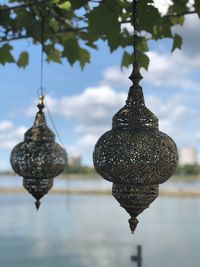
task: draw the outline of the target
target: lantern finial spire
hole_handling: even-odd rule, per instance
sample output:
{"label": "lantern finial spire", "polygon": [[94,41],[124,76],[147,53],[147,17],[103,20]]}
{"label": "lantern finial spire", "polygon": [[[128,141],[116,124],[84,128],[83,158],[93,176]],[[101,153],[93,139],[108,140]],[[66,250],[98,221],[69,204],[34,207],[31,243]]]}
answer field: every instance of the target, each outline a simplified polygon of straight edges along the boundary
{"label": "lantern finial spire", "polygon": [[41,203],[38,199],[35,203],[36,209],[39,210],[39,208],[41,204]]}
{"label": "lantern finial spire", "polygon": [[44,95],[41,95],[39,98],[39,102],[37,106],[39,110],[39,112],[43,112],[42,111],[44,108],[45,107],[44,102],[44,97],[45,99]]}

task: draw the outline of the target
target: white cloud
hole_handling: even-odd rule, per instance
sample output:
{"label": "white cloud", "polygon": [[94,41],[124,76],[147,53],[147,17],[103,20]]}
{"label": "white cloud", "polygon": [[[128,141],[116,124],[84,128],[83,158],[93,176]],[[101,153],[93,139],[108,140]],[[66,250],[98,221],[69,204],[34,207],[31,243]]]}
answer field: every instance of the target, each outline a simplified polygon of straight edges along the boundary
{"label": "white cloud", "polygon": [[122,87],[129,88],[132,83],[129,79],[128,77],[130,76],[131,72],[131,68],[127,69],[128,68],[123,68],[121,71],[120,67],[116,66],[112,66],[105,69],[102,74],[103,77],[102,84],[108,84],[113,87]]}
{"label": "white cloud", "polygon": [[[199,90],[199,84],[192,79],[191,75],[198,71],[200,67],[200,56],[190,57],[185,55],[183,51],[177,50],[173,54],[167,53],[161,53],[153,51],[148,53],[150,60],[149,70],[147,72],[142,69],[142,76],[143,74],[145,84],[155,86],[161,88],[161,87],[168,88],[173,88],[177,90],[181,89],[194,90]],[[107,84],[111,86],[125,88],[127,89],[131,83],[128,78],[131,72],[131,67],[128,69],[124,69],[122,73],[119,67],[114,66],[108,68],[104,70],[103,75],[103,79],[102,83]]]}
{"label": "white cloud", "polygon": [[0,149],[10,150],[18,143],[23,140],[23,135],[27,128],[23,126],[17,127],[10,121],[7,121],[3,120],[5,121],[0,121]]}
{"label": "white cloud", "polygon": [[93,149],[95,144],[100,136],[96,134],[92,133],[87,133],[80,137],[74,145],[68,148],[69,153],[74,154],[80,155],[85,154],[90,154],[91,158],[92,156],[92,151]]}
{"label": "white cloud", "polygon": [[82,93],[78,95],[66,96],[56,100],[56,105],[51,107],[51,111],[57,114],[65,117],[74,119],[78,124],[75,130],[80,133],[87,132],[89,129],[97,131],[103,127],[104,130],[108,124],[109,126],[111,121],[110,114],[114,114],[120,106],[121,106],[125,103],[126,95],[124,92],[115,92],[110,86],[102,85],[102,86],[86,88]]}
{"label": "white cloud", "polygon": [[156,8],[157,7],[162,15],[165,15],[167,12],[169,7],[173,2],[170,0],[154,0],[154,4]]}
{"label": "white cloud", "polygon": [[185,16],[185,21],[183,26],[176,26],[174,30],[183,37],[183,49],[184,53],[190,56],[195,60],[195,56],[198,55],[199,57],[200,53],[199,45],[200,41],[200,36],[199,32],[200,24],[200,20],[198,16],[199,15],[193,14],[191,15],[189,15]]}
{"label": "white cloud", "polygon": [[[146,97],[146,106],[151,109],[150,110],[154,112],[154,113],[159,119],[159,125],[160,130],[170,135],[175,136],[178,141],[179,138],[179,132],[184,129],[187,124],[188,121],[192,120],[196,117],[197,113],[195,109],[191,109],[187,102],[188,102],[188,98],[187,96],[186,98],[184,94],[177,94],[172,97],[165,100],[153,95],[151,96]],[[183,140],[185,137],[184,133],[183,132],[182,136]]]}
{"label": "white cloud", "polygon": [[148,55],[150,58],[150,64],[148,72],[143,72],[143,74],[145,81],[152,85],[162,87],[166,87],[170,88],[171,87],[179,89],[199,90],[199,84],[194,81],[190,76],[195,71],[200,67],[200,56],[195,58],[190,58],[184,55],[183,51],[178,50],[172,54],[161,54],[157,52],[149,52]]}
{"label": "white cloud", "polygon": [[12,122],[11,122],[7,120],[4,120],[0,122],[0,132],[4,132],[11,129],[13,126]]}

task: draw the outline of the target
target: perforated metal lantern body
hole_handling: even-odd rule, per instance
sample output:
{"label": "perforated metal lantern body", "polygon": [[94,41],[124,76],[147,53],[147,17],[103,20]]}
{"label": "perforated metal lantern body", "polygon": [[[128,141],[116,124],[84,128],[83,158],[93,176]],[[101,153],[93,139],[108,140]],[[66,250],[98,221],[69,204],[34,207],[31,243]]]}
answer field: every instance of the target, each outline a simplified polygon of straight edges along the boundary
{"label": "perforated metal lantern body", "polygon": [[11,153],[10,161],[13,169],[18,175],[23,176],[23,185],[28,191],[36,200],[36,206],[38,209],[40,204],[39,200],[50,190],[53,185],[53,178],[57,176],[62,173],[66,166],[67,162],[67,156],[66,152],[59,144],[55,143],[55,136],[53,132],[47,127],[46,122],[45,116],[42,110],[44,106],[38,105],[39,111],[36,115],[33,127],[32,127],[26,132],[24,137],[24,141],[16,145],[13,149]]}
{"label": "perforated metal lantern body", "polygon": [[142,89],[139,85],[140,75],[136,67],[133,74],[135,84],[130,89],[126,104],[113,118],[112,129],[104,134],[97,142],[93,154],[93,159],[95,168],[102,177],[107,180],[113,182],[112,194],[124,209],[130,214],[131,219],[129,220],[131,231],[134,232],[139,221],[135,218],[157,198],[159,191],[159,184],[164,182],[169,179],[174,172],[177,165],[178,158],[177,147],[173,140],[168,135],[158,130],[158,119],[145,105]]}

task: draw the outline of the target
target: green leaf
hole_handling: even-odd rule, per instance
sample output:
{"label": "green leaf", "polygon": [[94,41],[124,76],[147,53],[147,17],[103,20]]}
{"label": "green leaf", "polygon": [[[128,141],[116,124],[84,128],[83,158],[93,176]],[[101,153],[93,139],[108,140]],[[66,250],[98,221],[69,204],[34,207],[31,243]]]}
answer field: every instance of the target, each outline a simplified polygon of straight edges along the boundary
{"label": "green leaf", "polygon": [[72,8],[77,9],[81,8],[82,7],[87,5],[88,1],[89,0],[71,0],[71,2]]}
{"label": "green leaf", "polygon": [[92,48],[97,50],[98,48],[99,47],[95,44],[91,42],[88,42],[84,44],[86,44],[86,45]]}
{"label": "green leaf", "polygon": [[138,46],[141,51],[143,51],[147,52],[149,50],[146,38],[144,37],[140,37],[142,36],[138,37],[138,41],[136,42],[138,42]]}
{"label": "green leaf", "polygon": [[121,62],[121,67],[128,67],[132,62],[133,64],[133,55],[132,55],[125,51],[123,54]]}
{"label": "green leaf", "polygon": [[80,63],[81,69],[83,69],[86,63],[90,63],[90,55],[88,51],[84,49],[80,49]]}
{"label": "green leaf", "polygon": [[99,38],[106,39],[111,50],[112,51],[116,49],[119,38],[119,35],[121,31],[119,19],[119,15],[121,12],[122,7],[118,5],[113,5],[117,3],[108,0],[103,0],[105,1],[100,2],[99,6],[95,7],[89,14],[88,17],[89,29],[88,27],[89,33],[93,36],[97,36],[97,38]]}
{"label": "green leaf", "polygon": [[64,51],[63,52],[63,56],[66,57],[70,64],[73,65],[76,61],[80,61],[79,62],[82,70],[84,68],[85,64],[90,62],[90,55],[87,50],[80,47],[78,42],[77,38],[70,38],[72,39],[68,39],[65,43]]}
{"label": "green leaf", "polygon": [[68,11],[68,9],[69,11],[71,7],[71,3],[69,1],[65,1],[64,3],[58,5],[59,7],[60,8]]}
{"label": "green leaf", "polygon": [[58,63],[62,63],[61,61],[61,57],[62,53],[58,50],[56,49],[51,45],[47,45],[49,46],[45,46],[45,51],[47,55],[47,61],[53,61]]}
{"label": "green leaf", "polygon": [[199,0],[195,0],[194,2],[194,6],[197,13],[200,18],[200,1]]}
{"label": "green leaf", "polygon": [[13,48],[9,44],[5,44],[1,47],[0,48],[0,56],[1,54],[0,60],[0,64],[5,65],[6,63],[10,63],[15,62],[15,60],[10,52]]}
{"label": "green leaf", "polygon": [[148,56],[141,51],[139,51],[138,54],[138,60],[140,64],[140,66],[146,70],[148,70],[149,64],[150,61]]}
{"label": "green leaf", "polygon": [[182,37],[180,35],[176,34],[175,33],[173,44],[171,51],[172,53],[175,49],[179,48],[177,49],[181,49],[182,45]]}
{"label": "green leaf", "polygon": [[79,56],[80,46],[79,46],[77,38],[71,38],[73,39],[69,39],[65,42],[64,46],[64,50],[62,54],[63,56],[67,58],[70,64],[73,65],[78,59],[79,61]]}
{"label": "green leaf", "polygon": [[[147,31],[148,32],[153,34],[154,32],[154,26],[160,25],[161,23],[161,16],[157,8],[151,5],[147,5],[140,9],[142,11],[138,12],[139,22],[139,27],[140,31],[143,30]],[[142,2],[141,2],[142,4],[144,3]]]}
{"label": "green leaf", "polygon": [[[149,59],[148,56],[141,51],[138,51],[138,61],[140,66],[145,69],[148,70],[149,63]],[[133,54],[129,54],[129,53],[125,51],[123,55],[121,63],[121,67],[127,67],[134,62],[134,58]]]}
{"label": "green leaf", "polygon": [[172,15],[171,20],[171,22],[175,25],[183,25],[185,19],[184,16],[180,16],[176,17],[175,16],[173,17]]}
{"label": "green leaf", "polygon": [[25,68],[28,64],[29,60],[29,56],[27,52],[25,51],[21,53],[19,59],[18,58],[17,65],[20,67]]}

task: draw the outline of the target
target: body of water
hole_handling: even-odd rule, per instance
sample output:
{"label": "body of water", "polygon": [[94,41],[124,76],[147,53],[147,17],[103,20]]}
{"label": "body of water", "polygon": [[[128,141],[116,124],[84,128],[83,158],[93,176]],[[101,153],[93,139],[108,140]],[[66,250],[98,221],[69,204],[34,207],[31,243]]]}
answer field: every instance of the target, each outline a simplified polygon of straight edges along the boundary
{"label": "body of water", "polygon": [[[38,213],[35,209],[34,200],[29,194],[19,195],[0,194],[0,267],[102,267],[120,267],[124,266],[128,267],[137,266],[136,263],[130,261],[130,257],[136,253],[136,247],[138,244],[142,245],[143,251],[143,267],[200,267],[200,256],[199,252],[200,238],[199,228],[200,220],[200,198],[158,198],[139,218],[140,222],[135,235],[131,235],[127,221],[129,218],[128,214],[123,210],[112,196],[68,196],[48,195],[42,200],[42,204]],[[100,181],[96,181],[96,186],[99,186]],[[85,181],[79,181],[79,183],[85,183]]]}

